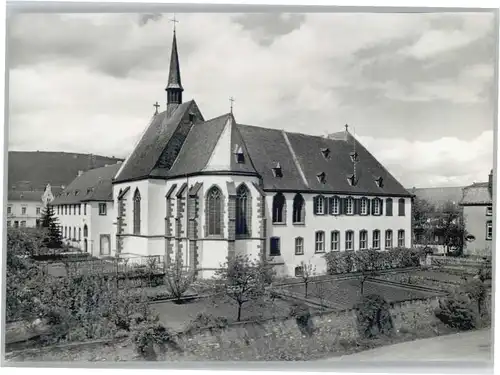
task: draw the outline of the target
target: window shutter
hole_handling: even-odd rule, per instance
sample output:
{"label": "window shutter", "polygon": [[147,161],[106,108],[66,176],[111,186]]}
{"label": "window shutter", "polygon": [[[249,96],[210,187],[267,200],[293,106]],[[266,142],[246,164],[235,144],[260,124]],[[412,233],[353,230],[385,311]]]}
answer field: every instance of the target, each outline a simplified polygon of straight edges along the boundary
{"label": "window shutter", "polygon": [[340,198],[339,196],[339,214],[341,215],[345,214],[345,207],[346,201],[345,203],[346,199],[344,198]]}
{"label": "window shutter", "polygon": [[383,205],[384,201],[381,199],[379,200],[380,206],[380,214],[378,215],[382,215],[384,211],[383,212],[384,208],[384,203]]}
{"label": "window shutter", "polygon": [[366,199],[366,206],[367,208],[366,215],[370,215],[372,210],[371,209],[371,204],[372,200],[368,199]]}
{"label": "window shutter", "polygon": [[317,211],[317,203],[318,197],[316,196],[314,197],[313,198],[313,211],[316,216],[318,212]]}
{"label": "window shutter", "polygon": [[372,199],[374,200],[371,200],[371,206],[370,204],[371,208],[371,211],[374,212],[375,212],[375,207],[376,199]]}
{"label": "window shutter", "polygon": [[353,202],[354,208],[353,206],[353,211],[355,215],[359,215],[360,213],[360,200],[355,198],[353,198]]}
{"label": "window shutter", "polygon": [[331,197],[324,197],[324,203],[325,205],[324,210],[324,214],[327,215],[331,213]]}

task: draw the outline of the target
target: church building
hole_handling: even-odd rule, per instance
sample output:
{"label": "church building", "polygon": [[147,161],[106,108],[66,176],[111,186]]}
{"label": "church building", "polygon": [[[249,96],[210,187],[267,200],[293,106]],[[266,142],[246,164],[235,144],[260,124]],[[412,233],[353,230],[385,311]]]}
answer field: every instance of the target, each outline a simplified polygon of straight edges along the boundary
{"label": "church building", "polygon": [[116,253],[121,257],[161,255],[169,263],[177,256],[181,256],[185,265],[197,270],[199,278],[208,278],[231,256],[245,254],[252,258],[266,257],[283,277],[301,274],[301,261],[314,264],[318,273],[326,272],[325,253],[331,251],[354,251],[372,248],[378,250],[411,246],[411,194],[355,138],[348,129],[323,137],[243,124],[231,112],[207,120],[194,100],[184,101],[176,36],[174,31],[167,91],[167,110],[155,114],[128,158],[122,163],[113,180],[113,198],[116,215]]}

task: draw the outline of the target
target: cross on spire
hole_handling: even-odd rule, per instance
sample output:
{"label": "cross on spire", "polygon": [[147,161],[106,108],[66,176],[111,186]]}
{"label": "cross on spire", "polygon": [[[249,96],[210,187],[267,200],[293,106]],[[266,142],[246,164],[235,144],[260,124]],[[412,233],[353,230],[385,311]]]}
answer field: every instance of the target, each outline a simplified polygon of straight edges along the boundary
{"label": "cross on spire", "polygon": [[232,96],[229,98],[230,104],[230,112],[233,113],[233,104],[235,100]]}
{"label": "cross on spire", "polygon": [[173,18],[169,19],[170,22],[173,22],[173,30],[175,33],[176,29],[176,23],[180,22],[176,19],[175,14],[174,12]]}
{"label": "cross on spire", "polygon": [[158,113],[158,109],[160,106],[156,100],[156,103],[152,105],[155,107],[155,115],[159,114]]}

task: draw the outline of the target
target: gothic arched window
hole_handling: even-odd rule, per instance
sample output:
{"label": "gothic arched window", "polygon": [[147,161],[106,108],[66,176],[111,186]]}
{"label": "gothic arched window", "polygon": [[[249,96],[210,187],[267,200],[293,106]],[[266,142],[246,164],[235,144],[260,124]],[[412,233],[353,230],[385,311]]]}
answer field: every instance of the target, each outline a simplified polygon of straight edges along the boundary
{"label": "gothic arched window", "polygon": [[294,198],[293,205],[293,223],[304,223],[305,221],[305,204],[303,196],[299,193],[297,193]]}
{"label": "gothic arched window", "polygon": [[245,184],[241,184],[237,189],[236,204],[236,235],[250,235],[249,227],[251,224],[251,217],[250,213],[251,207],[251,199],[250,192]]}
{"label": "gothic arched window", "polygon": [[141,230],[141,198],[140,193],[138,189],[136,189],[133,198],[133,233],[136,234],[140,234]]}
{"label": "gothic arched window", "polygon": [[274,196],[273,201],[272,222],[275,223],[284,223],[286,222],[286,218],[285,205],[286,201],[284,196],[282,193],[278,193]]}
{"label": "gothic arched window", "polygon": [[207,193],[206,204],[207,226],[207,235],[222,235],[222,193],[220,189],[216,186],[212,186]]}

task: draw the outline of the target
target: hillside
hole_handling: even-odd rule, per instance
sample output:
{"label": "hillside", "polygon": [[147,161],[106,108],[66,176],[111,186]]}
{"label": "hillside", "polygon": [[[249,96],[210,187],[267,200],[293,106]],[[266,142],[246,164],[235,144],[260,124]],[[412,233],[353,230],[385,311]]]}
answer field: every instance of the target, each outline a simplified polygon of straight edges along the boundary
{"label": "hillside", "polygon": [[28,184],[30,188],[37,189],[43,189],[48,182],[53,186],[67,185],[78,175],[78,171],[85,171],[89,169],[105,166],[107,164],[114,164],[124,159],[113,158],[97,155],[84,154],[61,152],[56,152],[36,151],[32,152],[18,151],[9,151],[8,156],[8,186],[10,190],[14,185],[19,189],[25,189]]}

